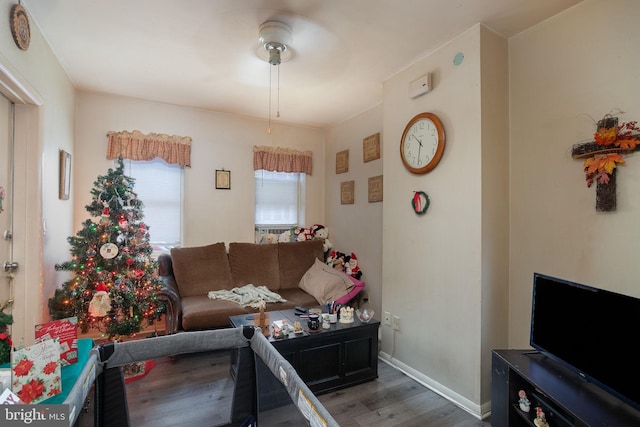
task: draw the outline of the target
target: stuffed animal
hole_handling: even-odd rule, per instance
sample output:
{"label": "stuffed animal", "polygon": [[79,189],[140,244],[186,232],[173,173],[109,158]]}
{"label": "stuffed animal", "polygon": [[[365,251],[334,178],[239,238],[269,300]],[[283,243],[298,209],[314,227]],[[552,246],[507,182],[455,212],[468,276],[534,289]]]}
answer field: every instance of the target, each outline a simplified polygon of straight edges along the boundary
{"label": "stuffed animal", "polygon": [[300,227],[296,227],[295,232],[295,241],[299,241],[298,242],[310,240],[313,238],[313,233],[311,228]]}
{"label": "stuffed animal", "polygon": [[292,241],[291,230],[287,230],[283,232],[278,236],[278,242],[284,243],[285,242],[290,242]]}
{"label": "stuffed animal", "polygon": [[96,292],[92,298],[89,305],[88,311],[91,316],[96,317],[102,317],[106,316],[111,309],[111,302],[107,286],[101,281],[96,287]]}
{"label": "stuffed animal", "polygon": [[335,270],[343,272],[345,269],[345,254],[340,252],[335,252],[335,254],[333,258],[332,259],[332,265]]}
{"label": "stuffed animal", "polygon": [[314,239],[323,239],[323,251],[326,255],[332,248],[332,245],[328,238],[329,230],[324,226],[319,224],[315,224],[312,229],[314,235]]}
{"label": "stuffed animal", "polygon": [[336,251],[333,251],[333,250],[326,254],[325,255],[325,263],[330,266],[333,267],[333,260],[335,259],[336,255]]}
{"label": "stuffed animal", "polygon": [[346,273],[359,280],[362,275],[362,273],[357,265],[358,264],[356,255],[352,252],[348,259],[346,266]]}
{"label": "stuffed animal", "polygon": [[276,234],[272,233],[269,233],[263,237],[263,243],[268,244],[274,244],[278,242],[278,237]]}

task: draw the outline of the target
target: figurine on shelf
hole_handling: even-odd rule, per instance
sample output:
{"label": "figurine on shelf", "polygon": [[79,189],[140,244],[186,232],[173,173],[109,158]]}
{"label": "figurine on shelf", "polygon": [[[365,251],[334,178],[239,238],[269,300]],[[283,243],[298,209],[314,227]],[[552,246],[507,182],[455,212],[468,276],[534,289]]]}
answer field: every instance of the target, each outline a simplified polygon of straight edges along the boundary
{"label": "figurine on shelf", "polygon": [[518,394],[519,398],[519,406],[521,410],[528,413],[530,410],[530,402],[524,390],[520,390]]}
{"label": "figurine on shelf", "polygon": [[341,307],[339,312],[340,314],[339,318],[339,322],[345,324],[354,322],[354,309],[350,307]]}
{"label": "figurine on shelf", "polygon": [[534,424],[538,427],[549,427],[549,425],[546,420],[546,417],[541,407],[536,407],[536,417],[534,421]]}
{"label": "figurine on shelf", "polygon": [[303,332],[301,325],[302,324],[298,321],[295,321],[294,324],[294,333],[299,334]]}
{"label": "figurine on shelf", "polygon": [[266,305],[264,301],[261,301],[257,322],[255,322],[255,316],[254,319],[254,323],[257,323],[257,327],[261,329],[261,330],[265,336],[269,336],[269,321],[267,315],[264,310]]}

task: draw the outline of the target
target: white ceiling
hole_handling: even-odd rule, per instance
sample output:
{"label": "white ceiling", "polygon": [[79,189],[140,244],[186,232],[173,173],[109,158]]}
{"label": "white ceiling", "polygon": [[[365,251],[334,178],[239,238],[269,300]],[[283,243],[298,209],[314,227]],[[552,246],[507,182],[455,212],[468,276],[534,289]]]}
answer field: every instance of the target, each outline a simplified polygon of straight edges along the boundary
{"label": "white ceiling", "polygon": [[383,81],[476,24],[482,23],[508,38],[576,4],[582,0],[43,0],[22,0],[33,24],[39,27],[76,88],[264,118],[268,117],[269,101],[269,64],[258,57],[258,27],[266,20],[279,20],[291,26],[293,57],[280,66],[280,117],[273,120],[316,126],[330,125],[364,111],[381,102]]}

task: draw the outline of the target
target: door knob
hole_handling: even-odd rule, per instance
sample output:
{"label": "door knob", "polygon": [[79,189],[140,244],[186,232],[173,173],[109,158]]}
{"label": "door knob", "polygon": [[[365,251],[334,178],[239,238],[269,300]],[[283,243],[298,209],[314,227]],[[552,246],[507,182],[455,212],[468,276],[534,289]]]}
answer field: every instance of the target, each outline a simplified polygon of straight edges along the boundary
{"label": "door knob", "polygon": [[19,263],[17,262],[8,262],[8,261],[4,263],[4,271],[7,272],[12,272],[18,269],[19,265]]}

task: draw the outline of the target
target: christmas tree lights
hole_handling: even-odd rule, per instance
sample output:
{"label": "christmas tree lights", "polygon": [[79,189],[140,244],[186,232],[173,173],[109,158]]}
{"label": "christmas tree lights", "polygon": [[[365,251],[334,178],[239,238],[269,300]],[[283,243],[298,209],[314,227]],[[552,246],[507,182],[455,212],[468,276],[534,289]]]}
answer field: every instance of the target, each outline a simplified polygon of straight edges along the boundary
{"label": "christmas tree lights", "polygon": [[134,334],[142,329],[145,319],[148,323],[159,318],[164,311],[164,305],[156,298],[161,285],[156,275],[157,262],[151,258],[152,248],[149,242],[149,229],[143,221],[143,204],[134,191],[134,179],[123,174],[124,164],[120,157],[116,170],[110,168],[105,176],[98,176],[91,191],[92,203],[84,207],[90,215],[98,220],[87,219],[75,236],[68,237],[72,260],[55,265],[56,270],[71,271],[75,275],[63,284],[49,301],[49,311],[52,318],[57,320],[77,315],[79,328],[85,333],[90,329],[97,329],[110,338]]}

